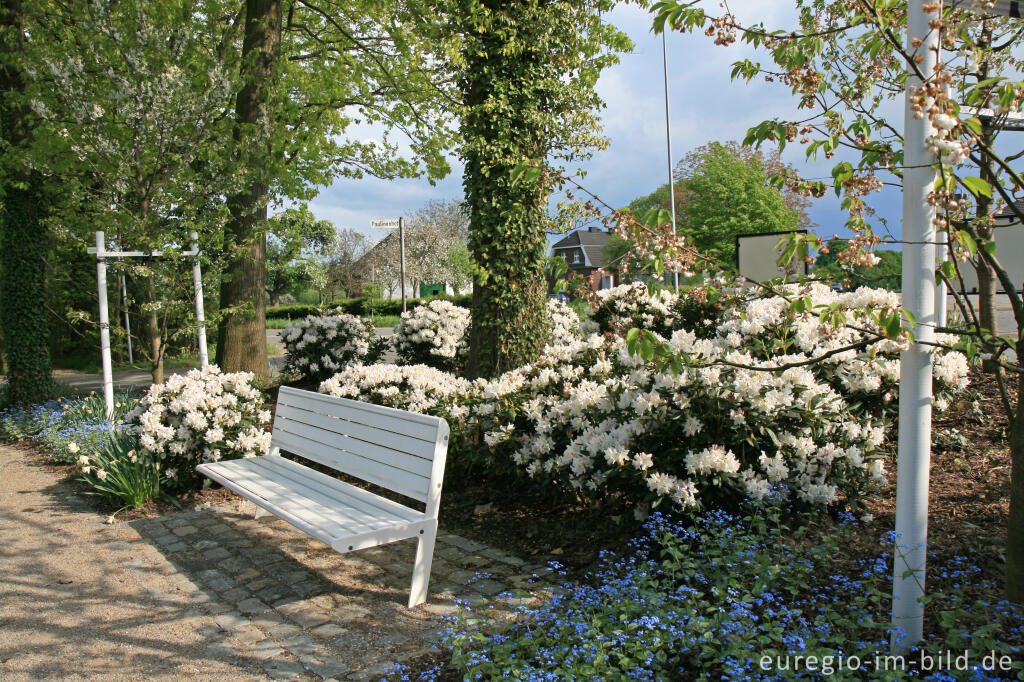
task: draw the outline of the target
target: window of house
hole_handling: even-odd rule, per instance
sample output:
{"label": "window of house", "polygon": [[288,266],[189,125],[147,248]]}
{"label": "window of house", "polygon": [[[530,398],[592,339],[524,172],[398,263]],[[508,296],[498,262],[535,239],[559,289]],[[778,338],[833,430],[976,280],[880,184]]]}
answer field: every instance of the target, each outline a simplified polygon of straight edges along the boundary
{"label": "window of house", "polygon": [[601,279],[601,289],[608,289],[613,288],[613,275],[603,275]]}
{"label": "window of house", "polygon": [[582,262],[582,260],[581,255],[579,251],[574,251],[572,257],[572,263],[574,264],[578,264]]}

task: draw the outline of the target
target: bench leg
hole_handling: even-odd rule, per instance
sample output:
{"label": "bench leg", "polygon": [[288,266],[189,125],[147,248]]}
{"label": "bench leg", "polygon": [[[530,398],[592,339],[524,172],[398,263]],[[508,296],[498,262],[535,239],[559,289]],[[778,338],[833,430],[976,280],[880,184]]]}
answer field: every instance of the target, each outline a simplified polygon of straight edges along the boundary
{"label": "bench leg", "polygon": [[418,537],[418,541],[412,578],[411,589],[408,604],[410,609],[426,601],[428,594],[428,588],[437,529],[436,519],[432,526],[423,530],[423,534]]}

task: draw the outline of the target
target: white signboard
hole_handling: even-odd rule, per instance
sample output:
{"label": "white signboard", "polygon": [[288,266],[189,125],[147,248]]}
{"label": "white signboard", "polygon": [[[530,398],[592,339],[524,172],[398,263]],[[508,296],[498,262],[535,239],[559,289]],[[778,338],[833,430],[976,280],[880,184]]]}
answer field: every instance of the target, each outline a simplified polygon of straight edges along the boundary
{"label": "white signboard", "polygon": [[392,218],[390,219],[378,219],[369,221],[371,229],[398,229],[400,218]]}
{"label": "white signboard", "polygon": [[[758,282],[765,282],[778,277],[790,280],[795,275],[806,274],[807,264],[798,258],[790,264],[788,269],[778,266],[778,260],[782,252],[777,246],[780,240],[788,232],[775,232],[759,234],[738,235],[736,239],[737,263],[740,275]],[[806,233],[805,229],[796,232]]]}

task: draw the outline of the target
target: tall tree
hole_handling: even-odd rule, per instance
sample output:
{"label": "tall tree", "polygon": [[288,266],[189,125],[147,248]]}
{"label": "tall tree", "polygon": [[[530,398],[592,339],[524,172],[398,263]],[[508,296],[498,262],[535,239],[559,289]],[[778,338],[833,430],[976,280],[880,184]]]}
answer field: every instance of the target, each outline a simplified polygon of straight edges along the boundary
{"label": "tall tree", "polygon": [[615,52],[631,46],[626,36],[602,21],[601,14],[613,6],[609,0],[530,0],[513,4],[496,0],[462,0],[456,3],[458,29],[461,33],[461,154],[465,162],[464,189],[470,216],[470,251],[482,272],[474,283],[468,374],[475,376],[492,376],[535,359],[547,337],[545,302],[546,228],[549,213],[543,178],[533,173],[517,178],[512,175],[518,163],[572,160],[586,156],[591,149],[602,146],[597,115],[601,102],[593,87],[601,70],[618,59]]}
{"label": "tall tree", "polygon": [[681,210],[677,212],[677,230],[688,237],[696,248],[705,253],[714,251],[723,263],[734,263],[736,258],[735,239],[737,235],[796,230],[800,221],[800,213],[786,201],[779,189],[770,185],[767,164],[757,154],[743,154],[740,149],[713,142],[688,154],[675,169],[680,185],[677,196]]}
{"label": "tall tree", "polygon": [[267,268],[266,291],[272,305],[277,305],[281,296],[304,283],[310,283],[310,277],[327,257],[336,239],[335,225],[329,221],[317,219],[306,206],[286,210],[268,219]]}
{"label": "tall tree", "polygon": [[277,80],[283,16],[281,0],[246,0],[244,34],[242,52],[242,85],[236,96],[234,139],[240,148],[250,148],[252,152],[246,156],[247,186],[228,200],[230,216],[226,229],[227,243],[232,245],[232,251],[222,274],[220,305],[225,315],[218,331],[216,362],[225,372],[251,370],[260,381],[269,379],[266,339],[265,299],[266,265],[266,237],[264,233],[270,180],[266,176],[267,166],[259,163],[258,155],[271,156],[276,152],[258,131],[267,115],[266,106]]}
{"label": "tall tree", "polygon": [[[232,87],[222,47],[234,39],[231,27],[222,23],[226,8],[216,0],[207,0],[201,11],[180,0],[162,0],[145,3],[86,3],[34,14],[36,34],[46,38],[49,51],[33,64],[42,86],[34,106],[67,146],[64,154],[37,154],[35,160],[61,181],[76,203],[61,215],[66,236],[92,244],[91,231],[101,224],[111,241],[130,250],[164,250],[168,254],[189,244],[192,229],[203,233],[203,242],[220,229],[220,196],[233,188],[235,174],[226,140],[227,107]],[[172,308],[187,308],[185,290],[191,286],[190,267],[173,261],[169,264],[142,263],[140,275],[146,280],[145,311],[148,348],[143,347],[151,363],[154,383],[163,381],[163,363]]]}
{"label": "tall tree", "polygon": [[48,203],[41,173],[24,162],[24,153],[33,143],[38,119],[29,108],[24,70],[28,38],[21,0],[4,0],[0,7],[0,127],[0,253],[0,321],[6,346],[9,399],[14,402],[41,402],[52,384],[46,313],[46,256],[49,236],[46,224]]}
{"label": "tall tree", "polygon": [[[307,200],[339,174],[348,176],[409,177],[426,172],[434,180],[450,170],[442,152],[451,136],[443,107],[452,101],[447,61],[439,58],[446,46],[427,41],[438,19],[433,3],[417,0],[246,0],[241,86],[236,99],[235,151],[245,170],[246,189],[230,198],[231,218],[227,231],[234,249],[221,290],[221,307],[225,314],[218,345],[218,360],[225,369],[254,371],[259,378],[268,376],[264,329],[265,225],[267,205],[282,197]],[[346,131],[353,123],[375,123],[406,137],[414,158],[404,159],[388,136],[374,140],[358,139]]]}

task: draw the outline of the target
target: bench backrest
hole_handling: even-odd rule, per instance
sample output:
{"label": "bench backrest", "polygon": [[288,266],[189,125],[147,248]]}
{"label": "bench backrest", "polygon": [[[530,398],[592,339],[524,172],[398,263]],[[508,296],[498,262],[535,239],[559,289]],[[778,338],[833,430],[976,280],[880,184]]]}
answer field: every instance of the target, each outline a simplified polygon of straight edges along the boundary
{"label": "bench backrest", "polygon": [[436,517],[438,509],[450,428],[444,419],[283,386],[279,391],[270,450],[278,448],[426,503],[426,514]]}

